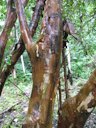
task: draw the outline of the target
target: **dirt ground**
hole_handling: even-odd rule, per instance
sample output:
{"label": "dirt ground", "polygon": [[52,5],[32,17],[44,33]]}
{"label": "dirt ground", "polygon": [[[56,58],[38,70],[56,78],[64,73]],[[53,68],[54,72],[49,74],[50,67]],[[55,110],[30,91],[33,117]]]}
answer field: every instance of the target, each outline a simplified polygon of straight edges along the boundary
{"label": "dirt ground", "polygon": [[[5,86],[1,97],[0,98],[0,128],[21,128],[22,126],[22,124],[26,116],[26,114],[28,107],[28,102],[31,92],[31,84],[27,85],[26,87],[26,85],[22,85],[22,83],[18,85],[19,89],[17,87],[12,85],[8,86]],[[94,111],[89,118],[84,127],[85,128],[96,128],[96,110],[94,110]],[[55,106],[54,110],[54,114],[55,116],[53,124],[53,128],[56,128],[57,124],[57,117],[58,119],[57,110],[58,105],[57,100]],[[22,92],[20,89],[20,88],[22,88]]]}

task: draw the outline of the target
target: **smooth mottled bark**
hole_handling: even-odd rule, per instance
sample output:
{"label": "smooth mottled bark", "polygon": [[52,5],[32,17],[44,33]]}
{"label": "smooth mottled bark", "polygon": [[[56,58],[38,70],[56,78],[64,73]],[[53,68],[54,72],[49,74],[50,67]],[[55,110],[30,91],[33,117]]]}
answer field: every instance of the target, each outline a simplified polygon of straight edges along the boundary
{"label": "smooth mottled bark", "polygon": [[64,102],[62,106],[59,110],[59,117],[58,128],[83,128],[84,125],[89,116],[95,107],[96,105],[96,69],[92,74],[89,79],[84,86],[80,91],[75,97],[70,98]]}
{"label": "smooth mottled bark", "polygon": [[[6,45],[8,40],[8,36],[9,36],[12,29],[14,25],[14,23],[15,23],[17,18],[16,11],[13,5],[12,4],[12,0],[8,0],[7,15],[5,23],[4,28],[0,36],[0,68],[1,66],[1,65],[4,53]],[[22,0],[23,5],[25,6],[28,2],[28,0]]]}
{"label": "smooth mottled bark", "polygon": [[[62,44],[62,35],[63,31],[62,26],[61,9],[61,1],[55,0],[56,1],[47,0],[44,12],[45,16],[44,14],[43,25],[43,29],[42,29],[44,37],[43,36],[42,43],[45,47],[45,49],[43,53],[44,59],[45,57],[44,63],[44,67],[43,82],[41,83],[41,87],[44,86],[42,92],[42,99],[40,108],[41,108],[40,118],[41,128],[52,128],[52,119],[55,96],[57,91],[57,89],[59,85],[59,75],[60,63],[60,59]],[[44,43],[43,41],[44,39]]]}
{"label": "smooth mottled bark", "polygon": [[42,128],[52,128],[52,118],[54,102],[56,92],[58,87],[59,81],[59,64],[61,51],[62,37],[62,25],[61,12],[60,8],[61,8],[60,4],[61,2],[57,0],[53,1],[49,0],[46,1],[46,5],[44,11],[44,16],[42,25],[41,34],[39,39],[35,46],[32,42],[28,28],[28,27],[24,13],[22,4],[20,0],[16,0],[18,1],[14,1],[16,6],[18,16],[20,24],[20,28],[23,40],[24,40],[25,46],[27,50],[30,60],[31,60],[32,68],[33,88],[31,96],[29,103],[29,107],[27,116],[26,121],[26,123],[22,126],[26,128],[32,127],[31,128],[35,126],[35,128],[39,127]]}
{"label": "smooth mottled bark", "polygon": [[[18,60],[20,56],[21,56],[25,49],[25,46],[21,36],[20,37],[20,38],[18,42],[15,46],[12,52],[11,57],[11,64],[9,65],[7,65],[7,67],[1,71],[0,76],[0,95],[1,95],[3,88],[7,78],[10,74],[12,70],[14,67],[14,66]],[[39,20],[42,13],[43,7],[44,9],[45,0],[37,0],[36,3],[35,9],[33,15],[29,26],[31,35],[33,37],[35,32],[38,25]]]}
{"label": "smooth mottled bark", "polygon": [[[37,4],[33,16],[32,21],[30,25],[30,30],[28,27],[26,19],[24,15],[24,8],[22,0],[14,0],[16,11],[15,11],[13,7],[12,5],[11,7],[11,0],[9,0],[8,9],[8,15],[12,12],[10,10],[14,11],[14,15],[13,19],[9,18],[9,24],[7,21],[5,26],[4,31],[6,30],[6,33],[2,32],[4,33],[3,38],[0,37],[2,39],[1,41],[1,45],[2,43],[3,45],[2,40],[5,41],[4,48],[2,44],[1,49],[3,47],[3,51],[0,49],[3,54],[5,48],[8,36],[8,31],[10,34],[9,27],[12,29],[13,24],[15,23],[16,17],[16,12],[17,12],[18,17],[20,24],[21,37],[20,38],[18,44],[14,45],[16,46],[13,50],[11,60],[11,64],[7,65],[6,69],[2,69],[2,71],[0,74],[0,94],[1,94],[4,84],[7,78],[21,54],[25,51],[25,47],[27,51],[32,65],[32,74],[33,86],[32,93],[30,98],[28,110],[25,122],[22,126],[24,128],[52,128],[52,119],[54,103],[55,97],[58,87],[60,87],[59,75],[60,63],[60,57],[62,49],[62,41],[65,44],[62,39],[62,32],[66,31],[66,39],[68,35],[69,34],[73,34],[71,30],[72,26],[68,23],[64,26],[62,26],[61,9],[61,1],[59,0],[46,0],[46,5],[44,11],[44,17],[42,23],[42,27],[40,37],[36,44],[32,42],[32,37],[34,34],[43,8],[45,3],[45,0],[37,0]],[[61,106],[61,101],[60,104],[58,125],[58,128],[83,128],[84,125],[86,121],[96,105],[96,69],[92,74],[87,82],[84,86],[76,96],[69,99],[67,94],[67,99]],[[61,93],[60,95],[60,102],[61,100]],[[68,27],[70,28],[68,33]],[[9,16],[7,16],[7,20],[8,18]],[[13,11],[12,14],[13,16]],[[6,36],[6,41],[5,39]],[[60,89],[59,92],[61,91]]]}

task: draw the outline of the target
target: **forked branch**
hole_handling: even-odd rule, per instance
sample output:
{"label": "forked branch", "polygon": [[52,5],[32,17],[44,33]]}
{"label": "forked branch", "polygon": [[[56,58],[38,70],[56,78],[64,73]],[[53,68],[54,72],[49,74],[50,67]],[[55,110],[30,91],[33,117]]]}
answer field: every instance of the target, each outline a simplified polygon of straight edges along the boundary
{"label": "forked branch", "polygon": [[[7,15],[6,21],[4,27],[4,28],[0,36],[0,66],[1,68],[2,58],[3,60],[4,53],[8,39],[8,35],[9,36],[11,31],[13,27],[15,22],[16,22],[17,17],[16,13],[15,8],[13,8],[12,4],[12,0],[8,0]],[[24,6],[27,4],[28,0],[24,0],[22,1]]]}
{"label": "forked branch", "polygon": [[[12,70],[14,67],[14,66],[18,60],[20,56],[21,56],[25,49],[25,45],[24,44],[21,35],[20,38],[18,42],[15,46],[15,48],[14,48],[12,53],[11,56],[11,64],[9,65],[7,65],[6,69],[2,70],[0,74],[0,95],[1,95],[3,88],[7,78],[10,74]],[[32,18],[31,22],[30,23],[30,32],[32,36],[33,37],[35,33],[36,29],[37,28],[40,17],[42,14],[43,8],[44,10],[44,5],[46,0],[37,0],[34,12]],[[19,47],[16,47],[16,45],[19,45]]]}

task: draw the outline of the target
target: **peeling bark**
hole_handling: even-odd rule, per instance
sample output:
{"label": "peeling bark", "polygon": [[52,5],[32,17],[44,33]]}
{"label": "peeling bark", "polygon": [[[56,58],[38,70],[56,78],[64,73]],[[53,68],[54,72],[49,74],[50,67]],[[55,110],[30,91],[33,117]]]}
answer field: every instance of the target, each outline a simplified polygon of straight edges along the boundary
{"label": "peeling bark", "polygon": [[[2,92],[2,90],[3,88],[7,78],[10,74],[12,70],[14,67],[14,66],[18,60],[20,56],[21,56],[25,49],[25,47],[24,43],[22,39],[22,38],[21,36],[17,44],[15,44],[19,46],[18,48],[16,45],[12,52],[11,57],[11,64],[9,65],[7,65],[6,69],[3,69],[0,74],[0,96]],[[39,20],[42,13],[43,7],[44,9],[45,0],[37,0],[34,12],[32,17],[31,22],[29,26],[30,26],[30,32],[32,37],[33,37],[35,32],[38,25]]]}
{"label": "peeling bark", "polygon": [[44,16],[41,33],[40,38],[36,45],[31,44],[32,40],[31,39],[26,20],[25,18],[22,4],[20,0],[16,0],[18,1],[15,1],[17,12],[20,24],[20,27],[23,39],[31,61],[32,67],[32,68],[33,88],[29,104],[28,115],[27,113],[26,123],[22,126],[26,128],[32,127],[36,127],[45,128],[45,127],[52,128],[52,117],[54,102],[56,91],[58,87],[59,71],[59,63],[61,50],[62,36],[62,26],[61,13],[60,8],[61,8],[60,4],[60,0],[58,3],[58,0],[55,1],[47,0],[44,12],[45,15]]}
{"label": "peeling bark", "polygon": [[[13,50],[11,60],[11,64],[7,65],[6,69],[3,69],[0,75],[0,94],[1,94],[4,84],[7,78],[14,66],[18,59],[24,51],[26,47],[32,66],[32,74],[33,86],[32,93],[30,98],[28,111],[27,115],[26,120],[22,127],[25,128],[52,128],[52,119],[54,103],[56,93],[60,83],[59,82],[60,57],[62,49],[62,35],[63,29],[62,25],[61,10],[60,11],[61,5],[61,1],[57,0],[48,0],[46,1],[46,5],[44,11],[44,16],[42,24],[41,34],[39,39],[36,44],[33,44],[31,35],[32,36],[33,36],[37,27],[39,18],[45,3],[45,0],[37,0],[37,4],[35,10],[32,20],[33,21],[30,25],[30,30],[29,30],[26,19],[24,15],[24,9],[23,2],[27,3],[26,2],[26,0],[24,1],[18,0],[14,0],[15,5],[16,7],[16,11],[14,9],[12,5],[11,0],[9,0],[7,18],[5,26],[4,30],[1,35],[0,39],[1,43],[0,52],[2,53],[1,58],[0,64],[1,63],[9,34],[13,26],[16,20],[16,12],[17,12],[18,17],[20,24],[21,36],[17,45],[16,49]],[[93,110],[96,105],[96,69],[92,74],[87,82],[77,95],[75,97],[69,98],[61,105],[61,101],[60,104],[59,115],[58,128],[82,128],[84,125],[87,119]],[[8,18],[10,22],[7,22]],[[61,95],[60,97],[60,102],[61,100]],[[3,43],[1,42],[6,41]]]}
{"label": "peeling bark", "polygon": [[53,108],[54,104],[55,96],[59,83],[59,64],[61,51],[62,41],[62,23],[60,5],[60,1],[56,0],[55,1],[47,0],[46,3],[46,5],[44,11],[44,16],[42,25],[41,34],[39,40],[38,42],[37,40],[35,56],[34,59],[31,51],[29,55],[32,65],[32,72],[33,84],[33,88],[31,96],[29,103],[29,107],[25,124],[24,123],[23,128],[34,128],[32,127],[38,128],[36,127],[45,128],[52,128],[52,120]]}
{"label": "peeling bark", "polygon": [[84,86],[80,91],[75,97],[70,98],[64,102],[62,106],[59,110],[59,117],[58,128],[83,128],[84,125],[86,121],[96,105],[96,69],[92,74],[89,79]]}

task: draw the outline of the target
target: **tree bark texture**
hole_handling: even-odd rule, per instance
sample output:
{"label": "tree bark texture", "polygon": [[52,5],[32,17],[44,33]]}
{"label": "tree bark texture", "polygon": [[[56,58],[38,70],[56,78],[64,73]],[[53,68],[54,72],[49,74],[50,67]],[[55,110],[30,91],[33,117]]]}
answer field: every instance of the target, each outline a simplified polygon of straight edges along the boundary
{"label": "tree bark texture", "polygon": [[[22,1],[20,0],[14,0],[16,11],[15,10],[12,5],[11,0],[9,0],[8,5],[7,17],[4,29],[0,37],[0,66],[1,64],[4,52],[8,38],[8,36],[16,20],[17,15],[20,23],[20,27],[21,35],[17,45],[12,52],[11,63],[10,65],[7,65],[6,69],[2,69],[1,73],[0,74],[0,96],[5,82],[8,76],[19,58],[26,48],[32,65],[32,73],[33,87],[29,103],[29,106],[25,122],[22,126],[24,128],[52,128],[52,119],[54,103],[56,93],[60,83],[59,79],[60,59],[60,54],[61,56],[63,38],[62,33],[63,31],[61,13],[61,1],[59,0],[46,0],[46,2],[45,9],[44,7],[45,1],[45,0],[37,0],[37,2],[33,16],[32,21],[30,25],[30,30],[27,24],[26,18],[24,15],[24,6],[27,1],[27,0]],[[59,114],[58,128],[83,128],[84,125],[86,121],[96,105],[96,69],[92,74],[87,82],[77,95],[73,97],[66,99],[64,103],[60,105]],[[32,37],[34,34],[43,8],[44,8],[44,16],[42,23],[42,27],[40,36],[39,40],[35,43],[32,41]],[[67,35],[68,37],[68,32]],[[61,96],[60,99],[61,101]]]}
{"label": "tree bark texture", "polygon": [[[10,74],[12,70],[14,67],[14,66],[18,60],[19,58],[23,53],[25,49],[25,46],[22,38],[20,35],[20,38],[18,42],[15,46],[11,54],[11,64],[6,66],[6,68],[1,70],[3,71],[0,72],[0,95],[1,95],[3,88],[7,78]],[[33,37],[35,32],[38,25],[39,20],[43,10],[45,2],[45,0],[37,0],[36,3],[35,9],[33,15],[29,26],[30,28],[30,32],[32,37]],[[13,24],[12,23],[10,20],[11,23],[9,24]],[[11,18],[12,21],[13,18]]]}
{"label": "tree bark texture", "polygon": [[64,102],[62,106],[59,110],[59,117],[58,128],[83,128],[84,125],[86,121],[96,105],[96,69],[92,74],[89,79],[84,86],[80,91],[75,97],[70,98]]}
{"label": "tree bark texture", "polygon": [[33,43],[29,32],[28,27],[24,13],[22,2],[19,0],[15,1],[14,0],[16,7],[18,16],[20,24],[20,28],[23,40],[24,40],[25,46],[32,64],[32,69],[33,87],[31,97],[29,103],[29,107],[25,124],[24,123],[23,127],[28,128],[36,127],[45,128],[52,128],[52,120],[53,108],[54,104],[55,96],[59,83],[59,69],[60,69],[59,65],[62,43],[62,29],[61,8],[60,1],[56,0],[54,1],[48,0],[46,1],[46,5],[44,11],[44,16],[42,24],[41,34],[39,39],[36,44]]}
{"label": "tree bark texture", "polygon": [[[9,36],[12,29],[14,25],[14,23],[15,23],[17,18],[16,11],[12,4],[12,0],[8,0],[7,15],[4,28],[0,36],[0,68],[1,66],[1,65],[4,53],[6,45],[8,40],[8,36]],[[25,7],[28,2],[28,0],[23,0],[22,2]]]}

